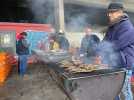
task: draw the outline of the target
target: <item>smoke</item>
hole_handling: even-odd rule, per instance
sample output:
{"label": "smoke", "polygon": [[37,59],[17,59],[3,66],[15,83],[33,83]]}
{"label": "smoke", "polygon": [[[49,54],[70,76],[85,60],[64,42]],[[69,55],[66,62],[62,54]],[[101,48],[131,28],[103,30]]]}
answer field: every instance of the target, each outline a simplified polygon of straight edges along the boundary
{"label": "smoke", "polygon": [[102,11],[100,9],[93,7],[88,7],[77,5],[71,4],[73,5],[66,4],[65,7],[65,14],[66,30],[69,31],[78,32],[82,32],[84,28],[85,27],[91,25],[89,26],[94,26],[100,23],[99,20],[100,22],[100,15]]}
{"label": "smoke", "polygon": [[52,0],[27,0],[27,3],[34,16],[34,20],[37,22],[42,23],[50,23],[50,24],[54,23],[54,1]]}
{"label": "smoke", "polygon": [[79,32],[77,31],[82,31],[85,26],[87,25],[86,18],[87,16],[84,14],[78,14],[80,15],[71,16],[73,17],[69,18],[69,20],[66,26],[66,28],[68,31]]}
{"label": "smoke", "polygon": [[116,67],[121,67],[117,65],[120,65],[118,53],[117,55],[117,52],[115,52],[114,47],[114,45],[106,41],[104,41],[100,43],[97,49],[98,49],[97,52],[102,58],[102,62],[105,64],[108,64],[109,66]]}

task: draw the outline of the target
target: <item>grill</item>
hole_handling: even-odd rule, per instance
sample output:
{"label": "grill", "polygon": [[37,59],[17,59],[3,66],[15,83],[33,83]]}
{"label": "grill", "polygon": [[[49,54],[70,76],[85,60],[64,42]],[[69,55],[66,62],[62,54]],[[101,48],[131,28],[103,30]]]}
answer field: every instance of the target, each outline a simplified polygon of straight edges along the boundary
{"label": "grill", "polygon": [[52,77],[56,82],[64,91],[68,96],[70,99],[71,100],[114,100],[114,98],[118,95],[122,88],[124,81],[126,73],[124,72],[127,72],[123,69],[105,69],[97,70],[90,72],[81,72],[73,73],[66,70],[64,69],[66,68],[61,67],[61,64],[52,62],[51,63],[47,63],[50,74]]}
{"label": "grill", "polygon": [[70,59],[70,56],[68,52],[56,52],[58,53],[54,52],[44,52],[43,50],[39,50],[36,49],[32,50],[35,55],[37,55],[38,59],[47,63],[52,62],[56,62],[54,63],[61,61],[65,59]]}

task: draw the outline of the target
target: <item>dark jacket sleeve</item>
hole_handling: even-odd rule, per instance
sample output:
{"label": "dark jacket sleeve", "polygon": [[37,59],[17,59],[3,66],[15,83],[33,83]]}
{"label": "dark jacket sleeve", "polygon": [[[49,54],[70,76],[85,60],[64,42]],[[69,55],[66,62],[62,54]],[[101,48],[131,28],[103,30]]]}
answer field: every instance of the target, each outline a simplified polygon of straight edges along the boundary
{"label": "dark jacket sleeve", "polygon": [[128,46],[134,43],[134,29],[130,27],[128,26],[130,25],[122,25],[117,32],[118,36],[119,35],[117,39],[118,40],[114,40],[113,43],[115,46],[115,50],[119,50],[123,49]]}

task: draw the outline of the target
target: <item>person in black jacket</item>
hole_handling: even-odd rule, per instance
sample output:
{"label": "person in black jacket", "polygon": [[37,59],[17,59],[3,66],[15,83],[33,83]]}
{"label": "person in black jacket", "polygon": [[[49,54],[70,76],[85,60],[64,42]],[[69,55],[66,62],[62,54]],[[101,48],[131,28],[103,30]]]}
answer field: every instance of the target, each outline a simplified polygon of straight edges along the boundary
{"label": "person in black jacket", "polygon": [[27,60],[29,53],[29,45],[26,39],[27,33],[26,32],[22,32],[21,34],[20,32],[20,37],[18,41],[17,39],[16,46],[16,52],[18,56],[19,73],[21,77],[22,76],[23,77],[26,71],[27,64]]}
{"label": "person in black jacket", "polygon": [[92,34],[92,29],[88,27],[86,27],[85,32],[85,36],[82,38],[80,50],[80,57],[84,58],[83,62],[86,63],[92,63],[93,62],[92,59],[93,58],[97,55],[96,50],[97,47],[100,42],[100,40],[98,36],[94,34]]}
{"label": "person in black jacket", "polygon": [[60,49],[67,51],[69,50],[70,45],[68,39],[66,37],[64,32],[62,31],[61,31],[58,33],[57,40],[59,44]]}

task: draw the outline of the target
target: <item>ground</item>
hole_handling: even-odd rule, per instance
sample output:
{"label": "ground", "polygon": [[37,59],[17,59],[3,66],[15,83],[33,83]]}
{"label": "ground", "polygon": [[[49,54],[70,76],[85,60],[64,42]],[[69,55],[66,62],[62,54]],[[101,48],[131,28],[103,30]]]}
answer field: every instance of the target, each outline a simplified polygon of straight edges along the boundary
{"label": "ground", "polygon": [[48,73],[48,71],[45,65],[41,64],[33,64],[35,65],[30,65],[28,68],[27,75],[29,75],[25,79],[18,76],[17,72],[17,68],[15,67],[14,66],[13,71],[12,70],[11,74],[7,80],[4,86],[0,87],[0,100],[66,100],[67,98],[67,97],[64,93],[56,84],[52,79]]}

